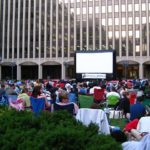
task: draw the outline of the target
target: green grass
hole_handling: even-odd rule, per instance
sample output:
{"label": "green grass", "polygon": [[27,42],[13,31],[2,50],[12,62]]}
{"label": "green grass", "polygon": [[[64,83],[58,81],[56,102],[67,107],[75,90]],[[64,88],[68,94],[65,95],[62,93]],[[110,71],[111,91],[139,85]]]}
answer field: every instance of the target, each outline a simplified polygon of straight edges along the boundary
{"label": "green grass", "polygon": [[116,126],[120,127],[120,128],[122,131],[125,126],[126,124],[127,123],[125,118],[121,118],[123,119],[110,119],[110,125],[112,126]]}
{"label": "green grass", "polygon": [[[79,98],[80,108],[90,108],[93,103],[93,96],[89,95],[91,96],[87,95],[79,95]],[[110,119],[110,121],[109,121],[111,126],[117,126],[121,128],[121,130],[125,127],[126,121],[126,119],[124,118],[122,119]],[[150,98],[145,98],[143,102],[144,105],[150,105]]]}
{"label": "green grass", "polygon": [[[90,108],[93,103],[93,96],[89,95],[91,96],[87,95],[79,95],[79,98],[80,108]],[[123,129],[126,123],[126,121],[123,117],[123,119],[110,119],[109,121],[111,126],[117,126],[121,128],[122,129]]]}

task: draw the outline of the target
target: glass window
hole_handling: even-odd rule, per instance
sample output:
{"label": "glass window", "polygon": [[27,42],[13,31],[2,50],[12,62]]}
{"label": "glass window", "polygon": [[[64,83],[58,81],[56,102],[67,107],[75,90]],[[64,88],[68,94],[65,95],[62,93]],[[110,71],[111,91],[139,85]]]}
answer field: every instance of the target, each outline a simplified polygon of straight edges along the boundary
{"label": "glass window", "polygon": [[65,0],[65,3],[68,3],[68,0]]}
{"label": "glass window", "polygon": [[135,4],[135,11],[139,11],[139,4]]}
{"label": "glass window", "polygon": [[140,52],[140,46],[138,45],[136,45],[135,50],[136,52]]}
{"label": "glass window", "polygon": [[108,6],[108,12],[112,12],[112,6]]}
{"label": "glass window", "polygon": [[114,11],[117,12],[119,12],[119,6],[117,5],[115,5]]}
{"label": "glass window", "polygon": [[109,18],[108,21],[108,25],[112,25],[112,18]]}
{"label": "glass window", "polygon": [[108,34],[108,38],[111,39],[112,39],[112,31],[109,31]]}
{"label": "glass window", "polygon": [[84,6],[82,9],[83,14],[86,14],[86,8]]}
{"label": "glass window", "polygon": [[128,4],[128,11],[131,12],[132,10],[132,4]]}
{"label": "glass window", "polygon": [[119,18],[115,18],[115,25],[119,25]]}
{"label": "glass window", "polygon": [[89,7],[89,14],[92,14],[93,10],[93,8],[91,7]]}
{"label": "glass window", "polygon": [[121,11],[124,12],[126,11],[125,5],[121,5]]}
{"label": "glass window", "polygon": [[129,37],[131,37],[133,36],[133,32],[131,31],[129,31],[129,35],[128,33]]}
{"label": "glass window", "polygon": [[128,20],[128,24],[131,25],[132,25],[132,17],[129,17]]}
{"label": "glass window", "polygon": [[126,23],[126,22],[125,18],[122,18],[122,25],[125,25]]}
{"label": "glass window", "polygon": [[146,4],[144,3],[142,3],[142,11],[146,11]]}
{"label": "glass window", "polygon": [[126,36],[126,31],[122,31],[122,37],[125,38]]}
{"label": "glass window", "polygon": [[77,8],[77,15],[81,14],[80,13],[80,8]]}
{"label": "glass window", "polygon": [[135,34],[136,37],[134,38],[139,38],[140,36],[140,31],[138,30],[136,30],[136,36]]}
{"label": "glass window", "polygon": [[150,9],[150,2],[149,4],[149,11]]}
{"label": "glass window", "polygon": [[106,7],[104,6],[102,6],[102,13],[106,13]]}
{"label": "glass window", "polygon": [[142,17],[142,24],[146,24],[146,17]]}
{"label": "glass window", "polygon": [[105,27],[106,23],[106,19],[102,19],[102,25],[104,25]]}
{"label": "glass window", "polygon": [[135,24],[139,24],[140,23],[139,18],[140,17],[135,17]]}
{"label": "glass window", "polygon": [[97,5],[95,8],[95,13],[99,13],[99,7]]}
{"label": "glass window", "polygon": [[118,38],[119,38],[119,31],[115,31],[115,37]]}
{"label": "glass window", "polygon": [[72,8],[70,9],[71,13],[74,13],[74,8]]}

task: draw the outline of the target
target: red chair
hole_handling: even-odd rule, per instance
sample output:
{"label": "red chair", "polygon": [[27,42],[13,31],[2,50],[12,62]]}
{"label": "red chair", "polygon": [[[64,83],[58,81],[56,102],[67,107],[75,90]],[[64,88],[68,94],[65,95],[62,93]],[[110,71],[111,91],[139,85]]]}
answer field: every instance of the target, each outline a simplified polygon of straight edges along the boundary
{"label": "red chair", "polygon": [[106,91],[102,88],[103,89],[96,89],[95,87],[93,97],[94,98],[94,102],[99,103],[104,101],[105,99],[105,95],[104,91]]}
{"label": "red chair", "polygon": [[134,104],[135,104],[136,100],[136,93],[135,92],[131,92],[130,95],[129,100],[131,105]]}

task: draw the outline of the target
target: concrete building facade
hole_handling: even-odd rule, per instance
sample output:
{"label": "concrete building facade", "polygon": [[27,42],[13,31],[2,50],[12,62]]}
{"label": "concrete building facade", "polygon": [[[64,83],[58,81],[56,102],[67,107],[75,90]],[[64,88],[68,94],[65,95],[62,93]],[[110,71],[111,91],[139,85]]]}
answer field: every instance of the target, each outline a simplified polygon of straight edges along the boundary
{"label": "concrete building facade", "polygon": [[75,78],[74,54],[76,50],[108,50],[112,49],[116,50],[117,60],[117,78],[150,78],[150,0],[0,0],[0,79],[37,79],[37,78],[41,79],[49,77],[53,79],[58,79]]}

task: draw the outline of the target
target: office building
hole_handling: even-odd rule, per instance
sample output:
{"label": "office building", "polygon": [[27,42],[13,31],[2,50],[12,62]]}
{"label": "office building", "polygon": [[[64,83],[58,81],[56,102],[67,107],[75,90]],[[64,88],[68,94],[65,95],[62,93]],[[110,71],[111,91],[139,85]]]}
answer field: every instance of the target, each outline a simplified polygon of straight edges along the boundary
{"label": "office building", "polygon": [[117,62],[117,66],[116,70],[118,78],[150,78],[150,0],[0,0],[0,78],[5,79],[9,78],[16,79],[28,79],[45,78],[49,77],[53,79],[58,79],[75,78],[74,54],[76,50],[82,50],[86,51],[91,50],[108,50],[112,49],[116,50]]}

